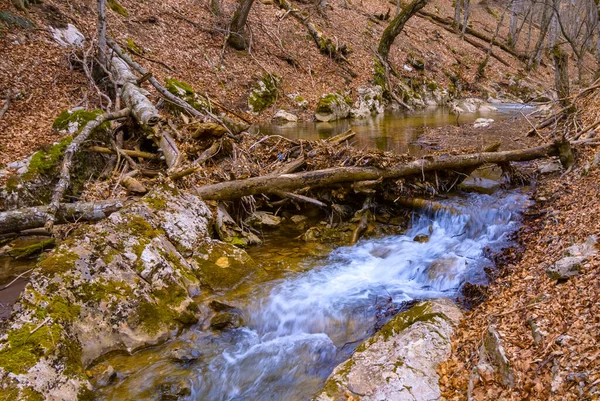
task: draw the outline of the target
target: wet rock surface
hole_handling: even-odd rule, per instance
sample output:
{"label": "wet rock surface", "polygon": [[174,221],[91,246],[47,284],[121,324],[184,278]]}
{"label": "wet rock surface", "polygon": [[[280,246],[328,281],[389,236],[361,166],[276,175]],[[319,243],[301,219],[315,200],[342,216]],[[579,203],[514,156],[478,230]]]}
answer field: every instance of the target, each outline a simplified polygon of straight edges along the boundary
{"label": "wet rock surface", "polygon": [[457,306],[451,300],[437,299],[418,304],[406,312],[400,313],[384,326],[379,332],[359,346],[351,358],[337,367],[328,379],[321,394],[316,397],[314,401],[329,401],[346,400],[348,394],[360,395],[360,399],[365,401],[378,400],[394,401],[409,400],[428,400],[439,399],[441,395],[438,385],[438,376],[435,370],[438,364],[445,360],[450,353],[450,337],[454,326],[458,324],[462,314]]}

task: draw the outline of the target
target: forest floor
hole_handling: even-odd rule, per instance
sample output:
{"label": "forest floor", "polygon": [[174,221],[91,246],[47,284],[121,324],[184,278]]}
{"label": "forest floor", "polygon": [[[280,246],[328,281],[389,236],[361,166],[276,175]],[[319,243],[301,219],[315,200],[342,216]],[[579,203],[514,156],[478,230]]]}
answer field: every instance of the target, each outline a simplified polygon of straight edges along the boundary
{"label": "forest floor", "polygon": [[[280,109],[285,109],[309,120],[322,94],[343,90],[354,98],[358,87],[369,84],[373,76],[374,50],[387,23],[373,17],[395,7],[386,0],[355,2],[348,9],[333,1],[323,16],[312,5],[298,4],[329,37],[350,45],[349,66],[356,75],[353,79],[334,61],[320,53],[302,25],[269,1],[256,2],[249,16],[252,40],[250,52],[239,52],[223,46],[224,33],[236,3],[231,0],[222,1],[223,11],[221,16],[212,15],[205,1],[182,0],[154,3],[124,0],[120,2],[127,11],[127,17],[108,9],[108,34],[125,48],[134,43],[140,54],[132,56],[162,82],[168,76],[187,82],[200,94],[205,94],[253,121],[267,121]],[[9,12],[32,23],[34,28],[8,27],[0,20],[0,101],[3,105],[10,89],[13,99],[0,124],[3,139],[0,145],[0,165],[22,159],[40,147],[60,139],[60,134],[52,129],[52,122],[63,110],[74,107],[99,108],[106,107],[75,60],[83,56],[82,52],[58,46],[47,27],[63,28],[72,23],[87,37],[95,37],[95,3],[84,2],[72,3],[47,0],[19,13],[6,2],[0,3],[0,13]],[[547,87],[553,78],[551,69],[545,62],[537,71],[525,74],[522,63],[500,49],[493,50],[510,64],[506,66],[491,57],[485,79],[476,78],[477,65],[486,53],[418,14],[408,22],[392,49],[390,60],[405,80],[429,80],[448,90],[453,79],[462,89],[462,97],[487,95],[491,83],[508,91],[511,83],[522,81],[535,88]],[[275,104],[259,114],[248,114],[247,98],[256,82],[267,72],[284,77],[280,94]],[[470,26],[492,37],[502,9],[476,3],[473,7]],[[425,7],[426,11],[447,17],[453,15],[451,2],[437,0]],[[411,58],[424,60],[424,72],[405,70]],[[289,97],[296,93],[308,101],[308,108],[301,109]],[[505,26],[498,37],[507,37]],[[530,42],[535,41],[536,31],[534,27]],[[85,43],[85,51],[92,44]]]}
{"label": "forest floor", "polygon": [[[505,251],[498,259],[498,277],[487,291],[487,300],[470,312],[455,333],[452,357],[439,369],[443,400],[465,400],[470,395],[473,400],[508,400],[523,399],[590,400],[599,399],[600,388],[600,257],[593,256],[583,264],[581,274],[563,283],[548,277],[545,270],[562,257],[569,246],[586,242],[589,237],[600,233],[600,170],[596,168],[586,169],[599,154],[588,148],[579,148],[576,167],[566,174],[560,173],[543,177],[536,182],[534,197],[536,203],[525,215],[523,226],[514,237],[518,245]],[[500,377],[472,380],[479,360],[479,349],[489,325],[495,326],[504,343],[504,349],[514,371],[515,385],[511,389],[502,385]],[[597,121],[600,113],[600,96],[596,95],[584,107],[584,121]],[[535,341],[530,322],[534,322],[542,339]]]}

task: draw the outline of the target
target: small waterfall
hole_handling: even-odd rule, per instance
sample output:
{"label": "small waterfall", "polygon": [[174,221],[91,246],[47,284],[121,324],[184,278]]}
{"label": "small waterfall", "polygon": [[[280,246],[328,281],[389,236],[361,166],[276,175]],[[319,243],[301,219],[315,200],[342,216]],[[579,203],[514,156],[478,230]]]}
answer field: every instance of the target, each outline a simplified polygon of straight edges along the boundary
{"label": "small waterfall", "polygon": [[485,282],[484,267],[493,265],[486,255],[507,245],[511,233],[519,226],[516,217],[527,205],[527,196],[512,192],[501,192],[494,195],[470,195],[454,198],[447,202],[454,212],[443,210],[433,214],[415,215],[410,228],[404,235],[361,241],[354,246],[337,248],[328,258],[312,269],[298,273],[291,273],[283,279],[272,281],[236,302],[244,316],[245,327],[220,335],[191,329],[176,341],[199,357],[196,363],[184,367],[172,363],[165,357],[128,378],[124,386],[129,394],[141,391],[159,375],[191,382],[192,393],[188,400],[209,401],[240,400],[256,401],[279,400],[294,401],[309,400],[319,391],[325,380],[336,365],[349,357],[358,344],[372,334],[387,310],[408,301],[436,297],[455,297],[465,282]]}

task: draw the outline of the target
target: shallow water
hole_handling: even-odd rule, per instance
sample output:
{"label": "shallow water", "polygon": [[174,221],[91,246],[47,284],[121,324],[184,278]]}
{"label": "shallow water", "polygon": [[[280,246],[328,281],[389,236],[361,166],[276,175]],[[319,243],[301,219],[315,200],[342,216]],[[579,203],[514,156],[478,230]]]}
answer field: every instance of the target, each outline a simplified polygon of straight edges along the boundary
{"label": "shallow water", "polygon": [[274,124],[267,124],[260,126],[261,133],[271,135],[276,134],[292,139],[305,139],[310,140],[325,139],[345,131],[351,128],[356,132],[356,136],[353,140],[357,147],[392,151],[420,155],[423,148],[416,142],[420,134],[428,127],[438,127],[451,125],[472,123],[478,118],[489,118],[499,121],[517,115],[522,111],[526,113],[535,108],[526,105],[505,103],[507,104],[493,104],[498,110],[494,111],[463,114],[458,117],[450,114],[447,108],[439,107],[431,107],[411,112],[389,112],[366,119],[348,119],[326,123],[318,122],[308,122],[288,123],[280,125]]}
{"label": "shallow water", "polygon": [[[246,285],[242,289],[222,295],[219,300],[235,306],[242,312],[245,326],[227,333],[216,333],[196,327],[186,331],[178,338],[164,345],[140,352],[133,356],[118,356],[108,360],[119,374],[118,383],[102,390],[101,399],[108,400],[132,399],[160,399],[160,392],[167,388],[186,386],[192,393],[180,399],[209,401],[226,400],[309,400],[318,393],[326,378],[337,364],[348,358],[358,344],[372,334],[376,323],[382,324],[381,313],[388,307],[412,300],[436,297],[455,297],[465,281],[485,283],[484,267],[493,265],[486,255],[507,245],[510,235],[518,226],[517,216],[528,204],[527,195],[513,192],[500,192],[494,195],[459,195],[448,202],[458,213],[443,212],[415,215],[411,226],[404,235],[361,241],[353,247],[338,247],[326,257],[327,249],[321,248],[309,258],[293,257],[288,265],[268,263],[272,273]],[[266,254],[293,252],[300,242],[276,240],[277,245],[262,248]],[[413,240],[418,234],[428,235],[430,240],[422,243]],[[272,258],[260,257],[261,247],[256,248],[254,258],[258,261]],[[311,254],[308,248],[299,250],[295,255]]]}

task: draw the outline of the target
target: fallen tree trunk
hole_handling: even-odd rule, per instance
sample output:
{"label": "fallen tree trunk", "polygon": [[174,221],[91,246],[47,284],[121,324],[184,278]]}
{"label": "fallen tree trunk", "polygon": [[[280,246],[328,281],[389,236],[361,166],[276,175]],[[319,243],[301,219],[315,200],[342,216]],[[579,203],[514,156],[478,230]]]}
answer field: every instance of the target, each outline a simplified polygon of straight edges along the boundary
{"label": "fallen tree trunk", "polygon": [[[131,157],[137,157],[151,160],[160,157],[156,154],[140,151],[125,149],[120,149],[120,153],[121,152]],[[115,154],[118,153],[114,150],[109,148],[97,146],[90,146],[87,150],[98,153],[109,154]]]}
{"label": "fallen tree trunk", "polygon": [[[56,212],[55,218],[55,222],[59,224],[82,221],[94,221],[101,220],[107,217],[111,214],[121,209],[124,205],[123,200],[106,200],[95,202],[84,202],[61,204]],[[50,206],[37,206],[39,207],[24,208],[0,213],[0,234],[10,233],[43,227],[47,220]]]}
{"label": "fallen tree trunk", "polygon": [[68,146],[65,151],[60,173],[59,180],[54,190],[53,195],[46,214],[47,218],[45,225],[46,230],[50,231],[52,230],[55,218],[54,217],[59,207],[63,196],[70,184],[70,173],[73,157],[92,132],[99,126],[107,121],[123,118],[129,116],[131,112],[131,108],[126,108],[114,113],[105,113],[88,122],[79,134],[73,140]]}
{"label": "fallen tree trunk", "polygon": [[558,155],[558,147],[553,143],[537,147],[505,152],[486,152],[462,155],[446,155],[433,158],[416,160],[403,165],[386,169],[380,169],[372,167],[344,167],[275,176],[263,176],[202,186],[194,189],[197,195],[206,200],[228,200],[251,195],[275,193],[282,191],[287,192],[306,187],[321,187],[339,183],[382,179],[391,179],[422,174],[426,172],[437,170],[462,170],[488,164],[503,163],[513,161],[527,161],[552,155]]}

